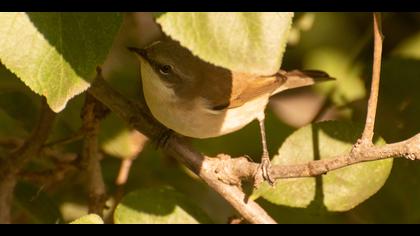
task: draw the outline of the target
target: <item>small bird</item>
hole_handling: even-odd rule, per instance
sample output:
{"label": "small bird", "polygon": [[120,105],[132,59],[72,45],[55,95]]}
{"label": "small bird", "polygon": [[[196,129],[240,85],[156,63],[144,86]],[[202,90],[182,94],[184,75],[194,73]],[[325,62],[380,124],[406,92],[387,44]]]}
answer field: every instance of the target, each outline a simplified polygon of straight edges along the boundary
{"label": "small bird", "polygon": [[153,116],[165,126],[182,135],[195,138],[207,138],[221,136],[239,130],[254,120],[258,120],[260,125],[263,152],[260,167],[263,178],[271,184],[275,183],[269,173],[270,163],[269,154],[267,148],[264,123],[265,109],[271,96],[285,90],[310,85],[322,81],[331,80],[330,76],[325,72],[313,70],[307,70],[301,71],[297,70],[287,71],[280,70],[275,74],[266,76],[237,72],[211,64],[192,54],[190,50],[182,46],[177,41],[166,36],[159,40],[154,42],[148,46],[141,49],[133,47],[128,47],[129,50],[136,53],[140,62],[144,97]]}

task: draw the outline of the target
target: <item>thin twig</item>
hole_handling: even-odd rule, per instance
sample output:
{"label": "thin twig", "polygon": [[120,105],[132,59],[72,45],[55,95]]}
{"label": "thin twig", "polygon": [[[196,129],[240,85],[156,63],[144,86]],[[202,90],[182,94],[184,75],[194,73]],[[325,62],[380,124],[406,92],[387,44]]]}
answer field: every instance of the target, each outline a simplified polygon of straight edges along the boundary
{"label": "thin twig", "polygon": [[41,115],[36,127],[28,139],[16,151],[11,154],[11,156],[4,161],[0,163],[0,223],[11,223],[11,207],[13,199],[13,194],[17,181],[18,174],[29,160],[37,156],[41,150],[44,143],[48,137],[56,115],[47,105],[45,98],[42,98],[42,106]]}
{"label": "thin twig", "polygon": [[59,165],[54,167],[54,169],[42,171],[40,172],[22,172],[19,174],[19,178],[25,181],[34,183],[40,185],[46,186],[50,186],[55,183],[57,183],[63,180],[69,173],[77,170],[77,167],[71,163],[66,164]]}
{"label": "thin twig", "polygon": [[365,126],[360,142],[361,144],[372,145],[372,141],[374,133],[374,129],[379,89],[380,77],[381,63],[382,53],[383,37],[381,27],[381,13],[374,13],[373,16],[374,48],[373,65],[372,76],[371,89],[370,96],[368,102],[367,114],[366,119]]}
{"label": "thin twig", "polygon": [[16,185],[17,179],[16,175],[12,174],[10,172],[6,174],[2,174],[0,182],[0,224],[10,224],[11,222],[11,207],[13,200],[13,195],[14,189]]}
{"label": "thin twig", "polygon": [[55,146],[62,145],[74,142],[79,140],[83,138],[85,134],[84,130],[82,129],[81,129],[67,137],[49,142],[42,146],[45,148],[51,148]]}
{"label": "thin twig", "polygon": [[102,217],[106,199],[106,194],[105,185],[103,180],[100,162],[100,157],[98,149],[98,140],[99,124],[100,118],[98,118],[96,112],[101,105],[96,99],[89,94],[86,94],[85,104],[82,111],[83,125],[83,129],[86,130],[83,148],[82,161],[87,177],[87,182],[89,198],[89,213],[94,213]]}
{"label": "thin twig", "polygon": [[120,169],[117,177],[115,183],[118,186],[126,185],[125,184],[128,178],[129,173],[131,168],[132,162],[134,160],[130,159],[123,159],[121,162]]}
{"label": "thin twig", "polygon": [[116,209],[116,208],[121,201],[124,196],[125,190],[125,185],[128,179],[129,174],[130,172],[133,159],[129,158],[121,160],[121,163],[119,171],[117,177],[115,181],[116,188],[113,194],[114,204],[112,204],[111,209],[111,214],[108,214],[108,216],[105,220],[105,223],[113,223],[113,216]]}
{"label": "thin twig", "polygon": [[20,138],[10,137],[6,138],[0,137],[0,146],[10,149],[14,149],[22,145],[23,141],[24,140],[18,139]]}
{"label": "thin twig", "polygon": [[143,150],[144,146],[148,139],[143,135],[136,130],[131,130],[131,137],[132,141],[136,143],[135,145],[135,149],[133,149],[131,155],[124,158],[121,162],[120,168],[115,182],[116,187],[113,195],[114,203],[111,207],[111,212],[105,220],[105,223],[113,223],[113,216],[116,208],[122,199],[124,195],[125,191],[125,185],[128,179],[131,168],[133,162],[136,158]]}
{"label": "thin twig", "polygon": [[115,181],[116,186],[124,186],[127,181],[131,168],[132,163],[143,150],[145,145],[148,140],[144,135],[140,133],[136,130],[131,130],[130,133],[130,138],[133,143],[129,156],[124,157],[121,161],[119,172]]}

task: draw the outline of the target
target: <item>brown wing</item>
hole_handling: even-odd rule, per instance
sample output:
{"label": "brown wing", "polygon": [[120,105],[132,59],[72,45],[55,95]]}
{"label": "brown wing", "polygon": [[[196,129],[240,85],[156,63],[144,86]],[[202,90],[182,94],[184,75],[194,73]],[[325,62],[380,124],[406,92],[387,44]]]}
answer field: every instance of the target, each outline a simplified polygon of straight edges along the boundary
{"label": "brown wing", "polygon": [[259,77],[241,74],[233,74],[233,92],[230,99],[228,108],[233,108],[238,107],[249,101],[254,99],[263,95],[270,94],[283,84],[285,83],[285,77],[277,75],[269,76],[261,76]]}
{"label": "brown wing", "polygon": [[304,71],[294,70],[289,72],[281,70],[273,76],[263,76],[257,77],[249,75],[236,73],[232,75],[232,92],[229,100],[218,104],[213,107],[214,110],[228,109],[238,107],[249,101],[266,94],[272,95],[285,90],[300,87],[311,85],[319,82],[331,80],[333,79],[326,73],[322,71],[312,70],[302,70]]}

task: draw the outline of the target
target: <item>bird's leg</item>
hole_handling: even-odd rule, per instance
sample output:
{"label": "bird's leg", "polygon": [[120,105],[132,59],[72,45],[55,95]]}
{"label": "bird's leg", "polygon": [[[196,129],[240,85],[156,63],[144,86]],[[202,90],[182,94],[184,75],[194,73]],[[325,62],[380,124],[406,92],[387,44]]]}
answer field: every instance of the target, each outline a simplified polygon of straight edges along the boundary
{"label": "bird's leg", "polygon": [[274,179],[270,176],[270,172],[271,164],[267,147],[266,139],[265,126],[265,117],[266,116],[262,115],[258,117],[258,119],[261,135],[262,144],[263,150],[263,154],[261,160],[260,167],[264,180],[268,181],[269,184],[272,185],[274,184]]}

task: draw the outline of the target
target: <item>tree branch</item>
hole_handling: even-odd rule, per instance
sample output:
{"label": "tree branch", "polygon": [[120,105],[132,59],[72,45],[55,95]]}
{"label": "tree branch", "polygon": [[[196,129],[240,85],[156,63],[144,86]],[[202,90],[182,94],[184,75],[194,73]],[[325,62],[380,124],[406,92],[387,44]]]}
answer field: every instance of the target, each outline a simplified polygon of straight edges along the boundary
{"label": "tree branch", "polygon": [[42,106],[41,115],[36,127],[28,139],[23,144],[23,145],[14,152],[5,160],[1,161],[0,166],[0,223],[11,223],[11,207],[13,199],[13,193],[17,182],[18,174],[29,160],[37,156],[41,150],[44,143],[48,137],[56,115],[47,105],[45,98],[42,98]]}
{"label": "tree branch", "polygon": [[106,195],[105,184],[103,180],[100,162],[100,156],[98,150],[98,136],[100,119],[104,116],[102,114],[101,104],[93,97],[89,94],[86,94],[85,102],[82,113],[83,123],[83,130],[85,130],[85,137],[83,145],[82,162],[82,166],[87,176],[87,182],[89,198],[89,213],[94,213],[102,217],[106,199]]}
{"label": "tree branch", "polygon": [[20,146],[21,146],[23,141],[21,139],[13,137],[3,138],[5,137],[0,137],[0,146],[9,149],[14,149]]}
{"label": "tree branch", "polygon": [[[380,16],[377,12],[374,17],[375,44],[372,86],[365,129],[361,138],[351,151],[347,154],[339,155],[330,159],[318,160],[303,164],[289,165],[276,165],[271,168],[271,176],[277,179],[286,178],[309,177],[320,175],[347,166],[362,162],[371,161],[403,156],[412,160],[420,160],[420,134],[401,142],[379,146],[373,146],[372,141],[374,124],[377,104],[382,46],[382,36],[380,32]],[[174,134],[168,138],[164,149],[169,155],[173,156],[183,163],[223,197],[248,221],[252,223],[276,223],[256,202],[247,199],[244,193],[240,190],[240,185],[243,180],[252,180],[260,164],[251,162],[246,157],[232,158],[227,155],[220,154],[216,158],[206,157],[196,151],[181,137]],[[126,99],[107,85],[98,71],[98,75],[88,91],[105,105],[133,127],[153,140],[158,141],[167,134],[167,129],[153,118],[144,102],[136,103]]]}
{"label": "tree branch", "polygon": [[67,137],[64,137],[64,138],[49,142],[43,145],[44,148],[53,148],[51,147],[62,145],[71,143],[77,141],[81,139],[85,136],[85,130],[81,129],[79,130]]}
{"label": "tree branch", "polygon": [[[329,159],[318,160],[302,164],[288,165],[274,165],[271,169],[271,174],[273,178],[278,179],[308,177],[313,177],[324,174],[331,171],[358,163],[370,161],[380,160],[388,158],[394,158],[405,157],[412,160],[420,160],[420,133],[411,138],[397,143],[388,144],[381,146],[361,146],[357,153],[353,152],[336,156]],[[219,180],[228,183],[234,184],[245,179],[252,178],[253,174],[258,168],[259,164],[251,162],[245,157],[231,158],[226,155],[219,155],[219,159],[209,158],[206,161],[208,166],[217,173]]]}
{"label": "tree branch", "polygon": [[[255,172],[260,164],[251,162],[246,157],[232,158],[226,155],[220,155],[216,158],[206,157],[192,149],[183,138],[176,135],[171,135],[168,139],[164,148],[165,151],[176,158],[204,180],[208,185],[220,194],[248,221],[252,223],[276,223],[258,204],[251,200],[245,201],[246,197],[239,187],[241,181],[252,179]],[[303,164],[291,165],[274,165],[271,170],[271,175],[277,179],[316,176],[330,171],[361,162],[377,160],[399,156],[404,156],[411,159],[420,159],[420,134],[419,134],[407,140],[397,143],[380,146],[362,146],[356,151],[334,157],[334,158],[326,160],[318,160]],[[153,140],[160,138],[168,130],[159,123],[147,112],[148,108],[142,103],[135,103],[126,99],[107,84],[99,74],[92,84],[89,92],[133,127]]]}
{"label": "tree branch", "polygon": [[365,126],[362,136],[359,143],[363,145],[373,145],[372,141],[374,133],[374,129],[378,98],[380,78],[381,63],[382,53],[383,37],[381,27],[381,13],[374,13],[373,16],[374,48],[373,63],[372,77],[370,97],[369,96],[368,105]]}
{"label": "tree branch", "polygon": [[75,172],[75,171],[79,169],[72,163],[66,163],[68,164],[57,165],[54,169],[38,172],[22,172],[19,174],[19,178],[24,181],[31,182],[39,185],[48,186],[48,187],[63,180],[69,173]]}
{"label": "tree branch", "polygon": [[[172,134],[168,140],[164,148],[167,153],[173,156],[183,163],[206,182],[211,187],[223,197],[247,220],[252,223],[276,223],[258,204],[251,200],[245,201],[246,197],[238,186],[227,184],[219,180],[216,174],[213,170],[208,168],[205,161],[205,157],[191,148],[182,138]],[[111,88],[103,79],[99,71],[98,76],[93,82],[88,92],[114,112],[124,120],[131,126],[147,136],[153,140],[157,140],[167,134],[167,129],[158,122],[151,116],[147,106],[143,103],[136,103],[125,98],[120,94]]]}

